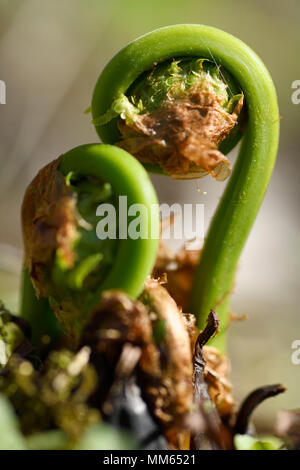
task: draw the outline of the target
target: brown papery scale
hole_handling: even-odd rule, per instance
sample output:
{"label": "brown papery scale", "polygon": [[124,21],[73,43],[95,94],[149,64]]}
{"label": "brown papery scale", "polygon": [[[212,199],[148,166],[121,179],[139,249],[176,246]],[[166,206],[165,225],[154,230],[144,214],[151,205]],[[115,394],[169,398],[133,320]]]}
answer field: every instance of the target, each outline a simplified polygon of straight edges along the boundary
{"label": "brown papery scale", "polygon": [[203,89],[191,91],[189,95],[181,98],[167,100],[163,106],[149,114],[137,115],[132,122],[119,121],[119,128],[123,139],[117,144],[138,158],[143,163],[159,164],[165,172],[176,179],[190,179],[209,174],[219,181],[225,180],[230,174],[230,164],[228,160],[218,149],[219,144],[230,134],[236,124],[243,105],[243,95],[239,100],[231,114],[225,111],[221,105],[220,98],[214,93],[211,85],[207,84]]}
{"label": "brown papery scale", "polygon": [[38,297],[47,297],[49,292],[46,274],[47,269],[52,262],[56,251],[59,249],[65,262],[66,266],[72,266],[74,262],[73,242],[76,238],[76,229],[77,225],[76,214],[76,200],[72,191],[67,185],[64,177],[58,170],[60,159],[58,158],[40,170],[27,189],[24,198],[22,208],[22,224],[25,253],[25,266],[28,270],[36,292]]}
{"label": "brown papery scale", "polygon": [[83,344],[88,344],[92,351],[91,358],[97,369],[99,376],[99,400],[105,403],[105,397],[114,381],[115,369],[125,344],[129,344],[139,347],[141,352],[136,369],[137,378],[141,388],[143,397],[152,413],[160,424],[171,446],[175,448],[182,448],[185,437],[184,432],[178,438],[178,430],[183,430],[185,418],[191,411],[193,396],[192,378],[193,374],[192,357],[189,337],[182,315],[175,302],[164,288],[155,280],[149,279],[140,300],[135,302],[131,300],[122,292],[114,291],[104,293],[100,304],[86,328],[83,335]]}

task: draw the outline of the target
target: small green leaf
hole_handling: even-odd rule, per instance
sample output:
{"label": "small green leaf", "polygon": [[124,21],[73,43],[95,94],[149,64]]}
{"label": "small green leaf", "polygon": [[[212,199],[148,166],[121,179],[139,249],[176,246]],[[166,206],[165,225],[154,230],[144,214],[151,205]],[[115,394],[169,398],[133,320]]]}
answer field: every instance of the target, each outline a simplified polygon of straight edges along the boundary
{"label": "small green leaf", "polygon": [[283,442],[279,439],[274,436],[266,436],[257,438],[244,434],[246,435],[237,434],[234,438],[234,443],[236,450],[278,450],[283,447]]}
{"label": "small green leaf", "polygon": [[116,429],[106,424],[102,423],[90,427],[83,435],[79,441],[72,447],[72,449],[79,450],[133,450],[138,448],[137,444],[134,442],[129,433]]}
{"label": "small green leaf", "polygon": [[104,125],[108,123],[113,119],[119,115],[111,108],[102,115],[92,120],[92,123],[96,126],[100,126]]}
{"label": "small green leaf", "polygon": [[81,289],[84,281],[87,276],[96,268],[103,258],[103,253],[97,253],[92,255],[91,255],[84,259],[79,263],[76,266],[69,274],[68,279],[68,284],[71,289]]}

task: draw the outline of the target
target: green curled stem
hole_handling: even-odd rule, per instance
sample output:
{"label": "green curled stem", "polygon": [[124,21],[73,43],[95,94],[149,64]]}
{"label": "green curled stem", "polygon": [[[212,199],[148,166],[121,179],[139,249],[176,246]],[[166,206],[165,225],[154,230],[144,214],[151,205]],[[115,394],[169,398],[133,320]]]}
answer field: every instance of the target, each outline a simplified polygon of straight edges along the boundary
{"label": "green curled stem", "polygon": [[[88,302],[88,312],[96,306],[104,290],[113,289],[120,289],[127,293],[130,297],[135,298],[141,293],[146,279],[153,267],[156,255],[159,237],[159,209],[156,194],[149,177],[142,165],[128,153],[114,146],[101,144],[87,144],[75,148],[64,154],[60,158],[58,169],[65,177],[72,173],[85,177],[94,177],[94,179],[110,183],[113,191],[117,207],[117,214],[119,209],[118,202],[120,196],[126,196],[128,209],[135,204],[137,209],[140,225],[143,229],[142,236],[133,238],[128,234],[124,234],[122,239],[117,237],[118,244],[112,265],[101,283],[93,291],[93,297],[92,302]],[[44,328],[47,321],[45,315],[52,315],[45,307],[43,299],[38,301],[35,297],[27,270],[24,271],[23,294],[21,313],[33,324],[33,330],[37,326],[37,337],[40,333],[41,317]],[[126,217],[127,230],[131,221],[138,215],[121,214]],[[51,330],[47,330],[51,336]]]}
{"label": "green curled stem", "polygon": [[[190,311],[196,315],[198,326],[202,328],[210,309],[216,310],[220,318],[221,332],[228,327],[229,299],[233,286],[237,262],[261,204],[271,176],[276,157],[279,133],[279,118],[276,92],[271,78],[265,66],[256,54],[245,44],[233,36],[215,28],[199,25],[178,25],[159,29],[132,42],[113,57],[100,76],[95,88],[92,103],[92,114],[95,121],[110,108],[111,104],[120,94],[124,94],[136,79],[144,72],[158,63],[172,58],[191,57],[207,58],[224,67],[236,80],[244,93],[248,114],[248,122],[237,161],[222,198],[218,206],[207,235],[199,264],[196,271],[190,302]],[[119,138],[116,118],[102,126],[96,125],[96,129],[103,142],[114,144]],[[225,348],[225,334],[219,334],[213,342],[222,350]],[[148,170],[160,172],[160,168],[151,166]]]}
{"label": "green curled stem", "polygon": [[159,235],[159,215],[157,198],[150,179],[142,166],[128,153],[114,146],[97,144],[86,144],[71,150],[62,156],[59,168],[64,175],[72,171],[88,176],[92,175],[110,183],[117,196],[127,196],[127,205],[140,204],[147,210],[140,213],[141,219],[141,226],[147,227],[147,233],[145,237],[135,239],[128,237],[119,241],[117,254],[112,267],[105,280],[98,289],[99,296],[106,289],[122,289],[130,296],[134,298],[141,293],[146,278],[151,271],[156,257]]}

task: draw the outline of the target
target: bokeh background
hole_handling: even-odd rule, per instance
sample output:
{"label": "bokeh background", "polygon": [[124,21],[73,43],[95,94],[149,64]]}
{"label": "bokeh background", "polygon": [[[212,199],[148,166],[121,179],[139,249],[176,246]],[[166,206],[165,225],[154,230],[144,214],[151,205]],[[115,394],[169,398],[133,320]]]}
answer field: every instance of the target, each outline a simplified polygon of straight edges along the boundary
{"label": "bokeh background", "polygon": [[[0,0],[0,79],[7,83],[7,105],[0,105],[0,296],[11,309],[18,311],[18,293],[22,260],[22,244],[20,224],[20,207],[25,188],[39,169],[61,153],[79,144],[98,141],[89,117],[83,111],[89,106],[93,88],[99,73],[110,58],[125,44],[138,36],[161,26],[179,23],[200,23],[218,27],[242,39],[259,54],[271,72],[277,88],[282,119],[280,148],[276,169],[266,197],[240,261],[233,301],[233,310],[240,315],[248,314],[248,321],[234,323],[230,329],[229,348],[232,361],[232,378],[237,399],[242,399],[249,390],[264,384],[282,382],[288,387],[287,393],[262,405],[255,414],[256,424],[262,432],[272,428],[277,409],[300,407],[300,367],[291,363],[291,341],[300,338],[299,301],[299,183],[300,105],[291,104],[292,82],[300,78],[299,44],[300,2],[296,0],[225,0],[32,0]],[[161,202],[196,202],[205,204],[205,218],[207,226],[225,186],[208,178],[197,182],[174,182],[157,175],[153,179]],[[203,195],[197,188],[208,193]]]}

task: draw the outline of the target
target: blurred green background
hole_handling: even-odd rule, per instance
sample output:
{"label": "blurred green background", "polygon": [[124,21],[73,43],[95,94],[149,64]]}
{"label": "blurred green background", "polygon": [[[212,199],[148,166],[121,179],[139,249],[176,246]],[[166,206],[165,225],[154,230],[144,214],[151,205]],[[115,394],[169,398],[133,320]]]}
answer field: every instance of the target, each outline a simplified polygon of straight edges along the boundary
{"label": "blurred green background", "polygon": [[[0,105],[0,156],[1,160],[0,185],[0,296],[12,309],[17,310],[19,278],[22,260],[22,247],[20,223],[20,207],[25,188],[40,168],[61,153],[79,144],[98,141],[89,117],[83,111],[89,106],[93,88],[99,73],[111,56],[132,39],[158,27],[179,23],[200,23],[218,27],[240,38],[255,50],[268,67],[277,87],[282,120],[280,149],[277,166],[267,195],[240,262],[233,303],[235,313],[248,315],[248,321],[233,323],[230,333],[230,350],[233,366],[232,378],[237,399],[242,399],[249,390],[263,384],[281,382],[289,388],[287,393],[264,404],[255,414],[257,426],[262,430],[272,427],[277,409],[300,407],[300,367],[291,363],[291,341],[300,338],[299,303],[299,168],[299,129],[300,105],[291,104],[292,82],[300,78],[299,44],[300,0],[254,0],[250,2],[241,0],[148,0],[0,0],[0,79],[7,83],[7,105]],[[174,182],[157,175],[153,179],[161,202],[205,203],[205,217],[207,226],[224,188],[223,184],[208,179],[200,180],[197,185],[206,195],[200,194],[194,182]]]}

